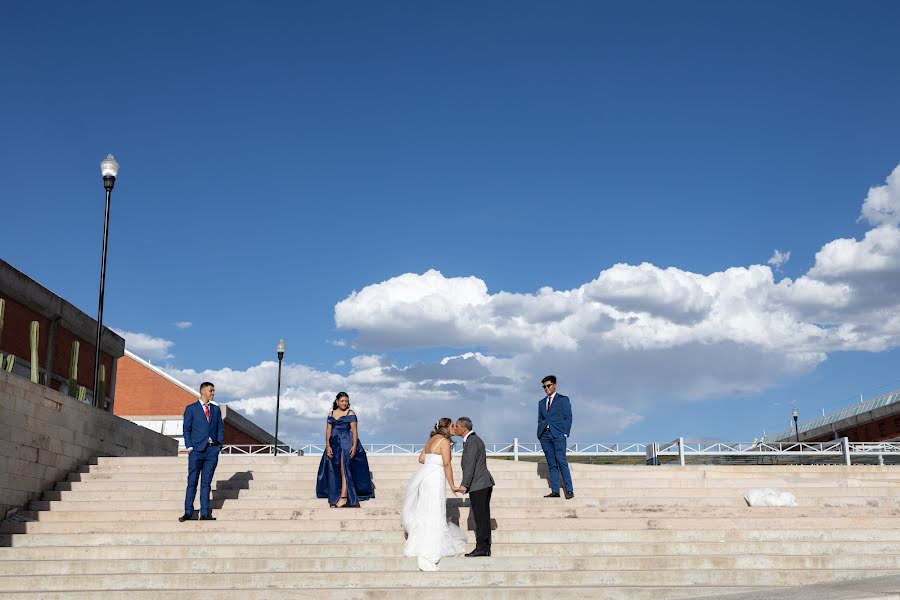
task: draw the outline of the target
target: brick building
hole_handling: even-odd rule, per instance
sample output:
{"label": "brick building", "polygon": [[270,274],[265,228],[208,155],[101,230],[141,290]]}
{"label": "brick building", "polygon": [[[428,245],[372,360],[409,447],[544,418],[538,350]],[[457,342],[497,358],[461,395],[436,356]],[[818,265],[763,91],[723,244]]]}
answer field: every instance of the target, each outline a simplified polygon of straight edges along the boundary
{"label": "brick building", "polygon": [[[123,357],[118,361],[115,414],[160,433],[174,437],[179,441],[179,448],[183,450],[182,418],[185,407],[199,398],[199,392],[126,349]],[[225,445],[247,445],[274,444],[274,437],[226,404],[219,404],[222,410],[225,430],[224,441]]]}
{"label": "brick building", "polygon": [[[73,305],[33,280],[4,261],[0,259],[0,368],[92,404],[97,322]],[[117,359],[124,354],[124,339],[104,326],[102,334],[100,360],[105,381],[101,381],[104,398],[98,405],[107,410],[113,407]]]}

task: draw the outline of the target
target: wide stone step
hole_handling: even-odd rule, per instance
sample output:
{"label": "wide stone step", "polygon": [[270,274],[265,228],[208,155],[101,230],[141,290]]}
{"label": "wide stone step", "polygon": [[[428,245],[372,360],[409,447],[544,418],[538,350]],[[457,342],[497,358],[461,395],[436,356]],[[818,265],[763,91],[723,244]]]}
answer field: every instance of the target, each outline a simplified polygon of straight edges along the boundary
{"label": "wide stone step", "polygon": [[[774,488],[793,491],[810,488],[840,489],[845,488],[868,489],[879,489],[887,486],[871,486],[849,481],[839,486],[822,481],[813,481],[802,485],[782,480],[761,480],[748,485],[726,480],[718,481],[709,480],[687,483],[683,481],[670,481],[661,487],[744,491],[756,488]],[[54,487],[57,491],[80,490],[110,491],[153,490],[166,490],[183,489],[186,481],[186,472],[182,478],[165,478],[153,480],[139,479],[96,479],[84,481],[70,481],[60,482]],[[284,489],[315,490],[315,479],[226,479],[217,474],[213,483],[215,489]],[[607,489],[623,489],[640,490],[650,488],[661,488],[660,482],[653,480],[635,480],[623,485],[619,482],[601,479],[582,481],[574,479],[574,491],[598,494]],[[548,484],[546,480],[536,478],[519,480],[496,480],[496,489],[509,490],[548,490]],[[408,479],[384,480],[376,475],[373,479],[377,493],[404,493]],[[459,483],[462,477],[455,477],[454,482]]]}
{"label": "wide stone step", "polygon": [[[638,495],[626,497],[579,497],[556,503],[569,508],[590,507],[654,508],[745,507],[746,502],[742,494],[733,493],[727,496],[707,497],[642,497]],[[29,505],[30,510],[41,511],[153,510],[165,505],[179,505],[183,500],[184,493],[171,491],[155,495],[142,494],[115,501],[104,500],[110,496],[98,494],[95,498],[70,498],[60,501],[35,501]],[[226,508],[293,509],[323,508],[328,500],[315,498],[310,494],[292,497],[281,494],[274,494],[268,498],[257,495],[239,494],[224,495],[219,493],[213,496],[212,503],[214,509]],[[900,508],[900,498],[870,497],[820,497],[808,498],[802,496],[796,499],[799,507],[869,507],[891,509]],[[492,499],[491,508],[533,508],[536,501],[534,497],[504,497]],[[403,503],[400,497],[385,498],[379,497],[365,501],[363,508],[401,508]],[[448,506],[460,506],[457,497],[449,496]],[[540,499],[542,503],[556,501]]]}
{"label": "wide stone step", "polygon": [[[427,591],[434,590],[435,577],[415,571],[373,572],[337,572],[274,572],[190,573],[86,575],[47,575],[35,578],[16,576],[0,577],[0,591],[65,591],[150,589],[163,590],[239,590],[243,588],[305,589],[335,587],[358,589],[372,587],[420,588]],[[583,570],[578,573],[578,583],[582,586],[652,586],[721,585],[725,583],[731,586],[779,585],[799,585],[835,580],[900,574],[898,569],[862,569],[858,570],[802,569],[777,570],[767,569],[717,569],[713,570],[607,570],[599,571]],[[572,583],[572,571],[472,571],[472,559],[460,558],[441,560],[441,570],[453,571],[452,586],[458,588],[498,586],[563,586]]]}
{"label": "wide stone step", "polygon": [[[689,477],[605,477],[598,474],[573,474],[573,481],[580,482],[591,485],[598,481],[611,482],[619,485],[636,480],[656,481],[657,485],[682,487],[694,485],[698,482],[726,482],[731,485],[744,486],[754,486],[761,481],[775,481],[788,482],[799,486],[825,483],[835,485],[833,478],[819,477],[793,477],[770,474],[757,477],[729,478],[693,476]],[[183,480],[187,474],[187,467],[183,469],[160,471],[146,471],[98,472],[93,470],[86,472],[76,472],[69,474],[68,480],[83,482],[101,480],[128,481],[171,481]],[[315,481],[317,477],[317,472],[281,471],[235,471],[217,468],[215,477],[220,480],[260,480],[265,481],[282,480]],[[495,480],[515,482],[533,480],[547,482],[547,473],[521,472],[499,472],[492,474]],[[414,475],[414,471],[408,472],[373,470],[373,477],[385,482],[396,481],[406,482]],[[881,484],[885,486],[900,486],[900,482],[861,478],[845,478],[840,480],[842,486],[854,481],[858,485]],[[457,480],[463,472],[459,469],[453,469],[454,475]]]}
{"label": "wide stone step", "polygon": [[[722,479],[739,480],[777,477],[801,481],[817,479],[838,480],[882,481],[900,484],[900,472],[884,471],[880,472],[800,471],[780,471],[771,469],[752,472],[733,471],[727,472],[660,467],[644,467],[638,471],[629,471],[618,468],[605,469],[600,466],[572,464],[571,469],[574,477],[609,479],[681,479],[686,480],[709,479]],[[110,476],[128,473],[137,474],[169,473],[181,474],[187,471],[187,460],[178,462],[154,465],[128,463],[109,465],[88,465],[78,468],[77,473]],[[318,470],[318,463],[296,464],[264,464],[242,465],[220,460],[216,472],[241,473],[252,473],[257,475],[294,474],[314,477]],[[521,463],[499,464],[489,463],[489,468],[495,477],[510,478],[523,478],[531,476],[547,476],[546,464],[520,467]],[[420,466],[413,460],[407,465],[370,463],[370,469],[386,477],[410,477]],[[455,471],[460,471],[460,463],[454,462],[452,466]],[[882,469],[894,469],[894,467],[882,467]]]}
{"label": "wide stone step", "polygon": [[[548,557],[536,561],[534,556],[494,556],[477,561],[456,557],[441,560],[441,571],[524,571],[611,571],[730,570],[734,571],[788,569],[821,570],[900,569],[900,556],[871,555],[849,556],[809,556],[757,555],[661,556],[640,556]],[[0,561],[0,577],[75,575],[169,574],[261,573],[338,573],[347,571],[376,573],[418,571],[416,560],[405,557],[313,557],[284,558],[207,558],[116,560],[85,559],[77,560],[20,560]]]}
{"label": "wide stone step", "polygon": [[[759,592],[764,599],[771,590],[783,589],[781,586],[707,586],[699,585],[677,586],[580,586],[564,585],[549,587],[530,586],[525,590],[518,586],[512,587],[493,585],[489,587],[466,586],[466,593],[480,599],[495,600],[521,600],[526,592],[528,600],[557,600],[561,598],[583,598],[593,600],[653,600],[697,597],[701,595],[710,596],[743,592]],[[370,600],[422,600],[423,590],[419,588],[373,587],[350,589],[343,587],[321,587],[308,590],[295,588],[277,589],[266,587],[259,589],[250,589],[245,586],[236,590],[242,600],[320,600],[324,597],[338,597],[349,600],[365,599]],[[138,590],[103,590],[102,600],[184,600],[185,592],[161,590],[146,591]],[[97,600],[97,591],[73,591],[53,592],[42,591],[6,593],[3,597],[19,600]],[[194,589],[194,595],[203,597],[220,596],[223,592],[219,589]]]}
{"label": "wide stone step", "polygon": [[[636,500],[653,503],[664,502],[714,500],[719,499],[744,503],[743,496],[746,490],[726,488],[708,489],[676,489],[654,488],[638,490],[615,488],[607,488],[588,497],[580,489],[573,500],[563,500],[567,505],[584,501],[609,503],[621,500],[629,501]],[[180,484],[176,489],[156,490],[120,490],[114,495],[102,490],[61,490],[45,492],[42,501],[67,502],[121,501],[126,502],[184,500],[184,485]],[[807,488],[803,489],[777,488],[781,490],[793,493],[799,503],[805,502],[826,505],[832,500],[839,502],[866,502],[878,499],[885,506],[900,499],[900,490],[889,488]],[[254,488],[214,488],[213,499],[242,499],[262,501],[323,501],[315,497],[314,487],[285,489],[258,489]],[[499,502],[511,502],[515,505],[529,504],[547,492],[542,489],[540,494],[535,494],[533,490],[519,494],[512,490],[492,498],[492,506]],[[379,489],[375,501],[400,502],[403,494],[391,494]],[[448,491],[447,497],[451,499],[455,496]]]}
{"label": "wide stone step", "polygon": [[[732,517],[712,516],[696,516],[672,517],[667,511],[651,516],[609,516],[547,520],[532,518],[505,518],[498,529],[513,531],[530,531],[551,526],[557,533],[570,530],[591,531],[614,529],[619,530],[733,530],[766,528],[789,529],[861,529],[900,530],[900,520],[881,517],[778,517],[756,516],[754,512]],[[0,525],[0,533],[112,533],[129,531],[146,533],[171,532],[183,529],[190,531],[238,531],[242,532],[265,531],[324,531],[338,529],[349,531],[388,531],[401,529],[399,519],[395,517],[383,518],[370,517],[309,520],[241,520],[193,521],[179,523],[173,518],[168,521],[145,521],[125,522],[121,521],[51,522],[6,522]]]}
{"label": "wide stone step", "polygon": [[[186,545],[190,546],[249,545],[354,544],[387,543],[403,545],[404,537],[402,530],[359,531],[332,529],[317,531],[298,531],[280,528],[270,531],[234,531],[232,522],[222,529],[209,529],[219,522],[191,522],[179,523],[179,530],[153,532],[131,531],[84,533],[50,533],[12,534],[0,539],[0,552],[5,550],[2,546],[13,548],[25,547]],[[689,529],[632,529],[628,530],[610,529],[592,531],[582,529],[558,530],[551,524],[544,524],[544,529],[526,530],[493,530],[492,541],[496,544],[552,544],[593,543],[619,544],[626,543],[729,543],[733,542],[814,543],[839,545],[845,542],[900,542],[900,529],[800,529],[789,527],[780,528],[711,530]],[[467,541],[474,544],[474,531],[466,531]]]}
{"label": "wide stone step", "polygon": [[[842,541],[838,543],[770,541],[660,542],[634,542],[630,541],[565,543],[494,543],[492,547],[493,559],[508,557],[527,557],[541,560],[553,557],[611,557],[626,561],[634,558],[671,556],[692,559],[735,556],[744,557],[765,556],[779,559],[833,557],[840,560],[864,556],[886,556],[893,560],[900,552],[900,539],[893,541]],[[380,542],[356,544],[349,540],[345,543],[323,543],[214,545],[175,545],[163,544],[141,545],[46,546],[0,548],[0,562],[31,561],[114,560],[185,559],[288,558],[331,557],[348,558],[401,557],[403,550],[402,537],[390,543]]]}
{"label": "wide stone step", "polygon": [[[719,507],[673,507],[664,513],[666,520],[687,519],[731,519],[764,520],[789,518],[796,519],[822,518],[854,520],[865,518],[896,518],[900,512],[893,508],[861,507],[747,507],[741,508]],[[334,509],[322,504],[315,508],[251,508],[256,503],[235,501],[216,510],[215,515],[219,521],[259,521],[272,520],[295,521],[311,520],[324,521],[345,521],[383,519],[393,519],[399,523],[402,506],[378,506],[364,501],[359,508]],[[592,507],[563,505],[555,501],[556,506],[509,507],[492,507],[491,517],[503,527],[507,522],[516,523],[525,520],[542,521],[568,519],[588,520],[655,519],[660,514],[658,510],[644,507]],[[91,522],[119,522],[123,523],[169,521],[183,512],[180,503],[160,511],[158,503],[155,510],[102,510],[103,506],[93,505],[94,510],[26,511],[20,513],[22,517],[44,523]],[[456,503],[448,507],[448,517],[464,520],[470,516],[470,506]]]}
{"label": "wide stone step", "polygon": [[[635,479],[677,480],[684,481],[710,480],[749,481],[774,478],[800,482],[819,481],[838,481],[883,482],[887,484],[900,485],[900,473],[895,477],[880,473],[850,473],[822,472],[816,473],[761,471],[754,473],[741,473],[729,474],[712,471],[679,471],[647,467],[644,471],[627,472],[593,469],[572,469],[573,478],[582,479],[630,480]],[[148,465],[124,465],[117,467],[84,466],[72,474],[75,478],[109,478],[131,476],[180,476],[187,472],[187,461],[183,463],[162,466]],[[217,474],[224,473],[231,475],[249,477],[280,477],[315,478],[319,466],[262,465],[246,466],[220,463],[217,467]],[[548,477],[546,468],[491,469],[494,478],[509,479],[524,479],[536,477]],[[396,478],[407,479],[418,469],[416,464],[402,469],[395,466],[382,467],[370,464],[370,470],[387,479]],[[461,469],[459,464],[453,464],[453,471],[459,473]]]}

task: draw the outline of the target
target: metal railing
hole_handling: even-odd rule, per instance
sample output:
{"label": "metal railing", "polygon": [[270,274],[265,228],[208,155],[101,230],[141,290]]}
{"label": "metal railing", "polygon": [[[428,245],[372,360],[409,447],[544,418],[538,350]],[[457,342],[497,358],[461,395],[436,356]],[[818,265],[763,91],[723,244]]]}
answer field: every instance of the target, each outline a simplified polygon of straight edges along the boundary
{"label": "metal railing", "polygon": [[[708,462],[716,460],[753,459],[780,459],[788,461],[823,460],[850,465],[853,459],[870,461],[877,460],[878,464],[884,464],[884,457],[893,457],[900,461],[900,442],[851,442],[846,438],[823,442],[756,442],[744,443],[686,441],[681,437],[665,443],[570,443],[567,447],[567,456],[643,459],[647,465],[663,465],[665,459],[683,466],[688,462]],[[544,457],[540,443],[534,442],[521,443],[516,437],[512,443],[485,443],[488,457],[509,457],[514,460]],[[363,444],[365,451],[371,455],[415,455],[423,450],[425,444]],[[222,453],[233,455],[257,455],[276,454],[274,445],[224,445]],[[278,444],[277,455],[321,455],[325,448],[324,444],[310,443],[297,446]],[[452,449],[453,454],[461,455],[462,444],[456,443]]]}

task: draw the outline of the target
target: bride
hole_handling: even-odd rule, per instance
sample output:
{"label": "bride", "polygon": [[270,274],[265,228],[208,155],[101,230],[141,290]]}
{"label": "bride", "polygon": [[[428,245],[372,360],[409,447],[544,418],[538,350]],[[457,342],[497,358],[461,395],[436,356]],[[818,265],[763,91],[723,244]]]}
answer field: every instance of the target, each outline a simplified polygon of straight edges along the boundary
{"label": "bride", "polygon": [[422,465],[409,481],[406,491],[401,516],[402,525],[408,536],[404,549],[404,556],[418,558],[418,568],[423,571],[438,571],[437,564],[442,557],[461,554],[465,547],[465,533],[455,524],[446,519],[446,497],[445,480],[455,495],[458,490],[454,483],[451,463],[450,437],[454,432],[451,419],[442,417],[437,422],[418,459]]}

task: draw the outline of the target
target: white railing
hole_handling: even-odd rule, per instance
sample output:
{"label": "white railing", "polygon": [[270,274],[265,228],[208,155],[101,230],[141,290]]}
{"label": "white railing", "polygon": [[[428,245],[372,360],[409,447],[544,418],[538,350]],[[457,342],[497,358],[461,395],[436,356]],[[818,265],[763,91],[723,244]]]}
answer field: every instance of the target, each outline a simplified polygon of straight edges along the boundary
{"label": "white railing", "polygon": [[[643,457],[648,465],[662,464],[661,457],[677,460],[678,464],[685,465],[689,458],[696,462],[713,458],[778,458],[790,460],[813,459],[837,460],[843,464],[850,465],[853,457],[875,457],[881,465],[885,456],[900,457],[900,442],[851,442],[846,438],[824,442],[759,442],[741,443],[686,441],[682,437],[665,443],[570,443],[567,447],[567,456],[626,458]],[[485,444],[488,457],[510,457],[517,461],[521,457],[543,457],[543,451],[539,442],[521,443],[516,437],[512,443],[489,443]],[[423,450],[425,444],[364,444],[365,451],[371,455],[415,455]],[[320,443],[310,443],[295,447],[285,444],[278,444],[277,455],[321,455],[326,447]],[[227,445],[223,447],[223,454],[263,455],[276,453],[273,445]],[[462,443],[455,443],[452,452],[458,455],[462,453]]]}
{"label": "white railing", "polygon": [[[223,445],[221,454],[238,455],[256,455],[275,454],[275,449],[274,445],[267,445],[259,444],[257,445]],[[276,452],[280,455],[285,455],[298,454],[298,450],[287,444],[278,444]]]}

